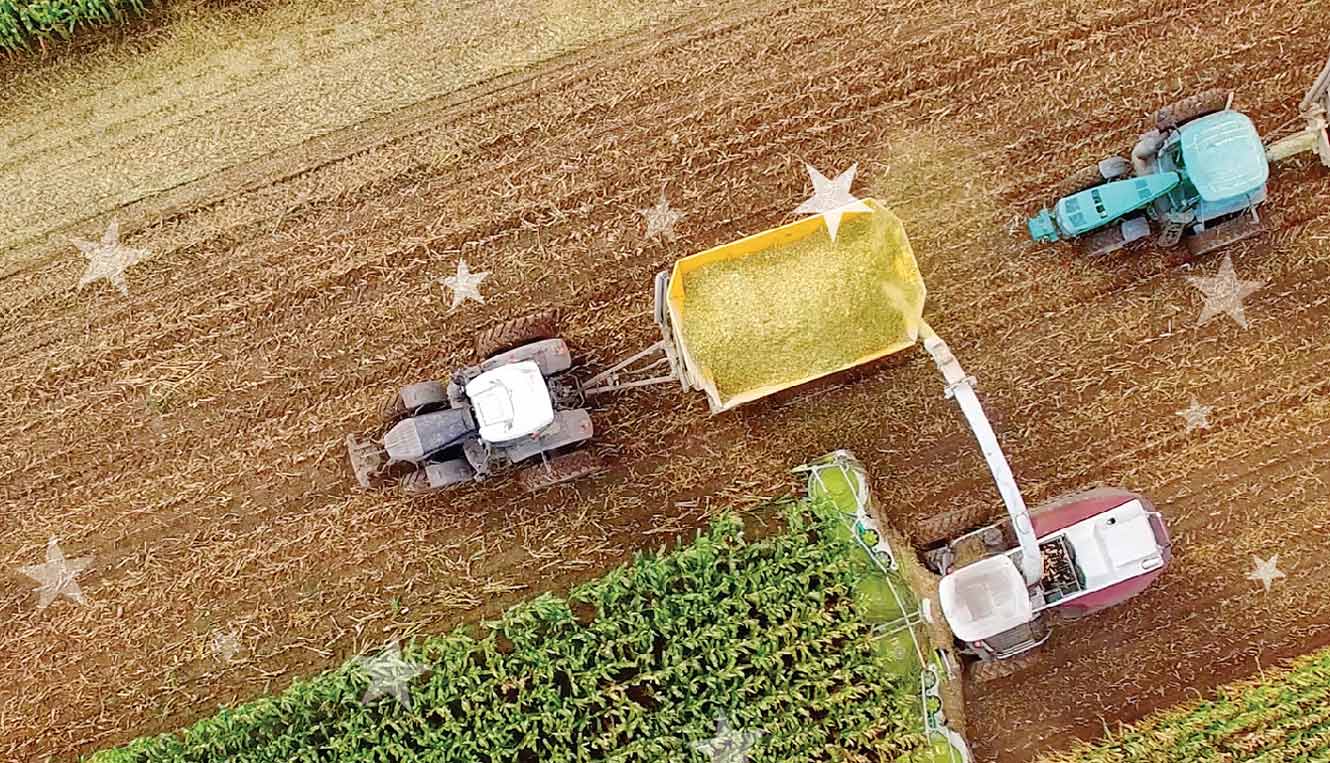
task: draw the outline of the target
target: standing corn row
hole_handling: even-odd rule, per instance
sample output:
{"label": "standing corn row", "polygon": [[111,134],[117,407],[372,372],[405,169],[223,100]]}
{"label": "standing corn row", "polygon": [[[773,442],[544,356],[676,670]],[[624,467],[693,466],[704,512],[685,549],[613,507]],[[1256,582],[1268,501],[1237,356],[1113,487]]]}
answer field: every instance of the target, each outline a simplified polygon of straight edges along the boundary
{"label": "standing corn row", "polygon": [[716,734],[716,716],[724,714],[733,729],[762,733],[749,758],[752,763],[827,760],[893,761],[924,744],[917,682],[890,670],[879,654],[875,625],[866,618],[855,587],[871,571],[841,531],[803,507],[790,507],[787,531],[752,543],[744,539],[738,519],[723,518],[691,544],[671,554],[645,556],[571,592],[571,603],[547,595],[508,611],[480,641],[459,633],[410,645],[403,658],[428,665],[429,673],[410,682],[410,709],[391,700],[360,704],[368,678],[352,664],[284,692],[203,720],[184,732],[144,739],[94,757],[97,763],[204,761],[458,761],[620,762],[707,761],[692,745]]}
{"label": "standing corn row", "polygon": [[1040,758],[1040,763],[1152,763],[1156,761],[1247,761],[1254,763],[1284,763],[1330,759],[1330,650],[1323,650],[1297,659],[1289,667],[1278,670],[1266,669],[1261,677],[1222,688],[1214,698],[1159,712],[1134,725],[1122,728],[1103,740]]}
{"label": "standing corn row", "polygon": [[129,13],[142,14],[150,0],[0,0],[0,50],[10,53],[32,50],[34,41],[42,42],[57,39],[68,39],[76,30],[78,26],[125,21]]}

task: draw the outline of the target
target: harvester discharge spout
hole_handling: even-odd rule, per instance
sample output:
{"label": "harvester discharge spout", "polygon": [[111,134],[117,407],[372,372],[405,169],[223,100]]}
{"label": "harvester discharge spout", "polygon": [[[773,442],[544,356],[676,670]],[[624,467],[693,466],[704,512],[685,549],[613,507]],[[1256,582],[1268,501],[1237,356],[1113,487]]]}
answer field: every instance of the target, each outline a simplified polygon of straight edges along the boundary
{"label": "harvester discharge spout", "polygon": [[974,390],[975,379],[966,373],[945,342],[925,323],[920,332],[924,346],[947,382],[947,396],[956,400],[977,440],[1011,520],[1021,551],[1021,571],[1026,584],[1031,586],[1036,584],[1043,578],[1043,560],[1029,512],[1009,465]]}

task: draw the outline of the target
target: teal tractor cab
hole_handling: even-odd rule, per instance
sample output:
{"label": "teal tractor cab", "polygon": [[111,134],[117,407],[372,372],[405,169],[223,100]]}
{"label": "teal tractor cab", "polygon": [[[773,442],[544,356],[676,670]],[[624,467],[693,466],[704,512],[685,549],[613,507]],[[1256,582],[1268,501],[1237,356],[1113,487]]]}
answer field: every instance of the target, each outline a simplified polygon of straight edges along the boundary
{"label": "teal tractor cab", "polygon": [[1263,232],[1256,208],[1266,199],[1269,168],[1266,152],[1257,129],[1247,116],[1229,108],[1229,97],[1224,91],[1208,91],[1159,110],[1155,128],[1142,135],[1128,158],[1109,157],[1072,175],[1059,187],[1057,203],[1027,221],[1032,239],[1050,243],[1066,239],[1078,240],[1089,254],[1108,254],[1155,233],[1161,246],[1174,246],[1181,240],[1195,256]]}

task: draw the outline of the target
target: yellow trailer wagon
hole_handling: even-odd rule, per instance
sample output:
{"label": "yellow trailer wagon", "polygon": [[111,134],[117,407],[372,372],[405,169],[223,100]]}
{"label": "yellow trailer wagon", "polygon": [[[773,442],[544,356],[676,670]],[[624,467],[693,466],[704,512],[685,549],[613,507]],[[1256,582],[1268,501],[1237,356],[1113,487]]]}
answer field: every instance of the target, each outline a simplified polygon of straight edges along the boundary
{"label": "yellow trailer wagon", "polygon": [[[840,210],[843,218],[833,242],[821,215],[807,218],[682,258],[655,279],[655,316],[663,338],[652,346],[585,382],[583,392],[588,395],[676,380],[685,388],[703,391],[715,413],[872,361],[914,345],[919,336],[926,290],[901,221],[880,201],[867,200]],[[649,377],[650,370],[665,367],[669,372]]]}

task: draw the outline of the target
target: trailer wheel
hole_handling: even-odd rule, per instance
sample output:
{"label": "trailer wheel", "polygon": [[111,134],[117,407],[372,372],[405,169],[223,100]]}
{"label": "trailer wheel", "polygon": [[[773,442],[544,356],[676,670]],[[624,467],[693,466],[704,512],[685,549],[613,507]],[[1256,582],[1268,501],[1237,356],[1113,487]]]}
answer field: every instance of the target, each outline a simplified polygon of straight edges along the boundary
{"label": "trailer wheel", "polygon": [[1098,163],[1084,167],[1071,175],[1058,184],[1055,192],[1058,200],[1068,197],[1105,183],[1106,179],[1101,172]]}
{"label": "trailer wheel", "polygon": [[1163,107],[1156,112],[1155,120],[1157,128],[1162,132],[1177,128],[1195,119],[1224,110],[1227,106],[1230,91],[1220,88],[1215,88],[1198,93]]}
{"label": "trailer wheel", "polygon": [[1042,653],[1042,649],[1036,648],[1012,658],[997,660],[980,661],[971,664],[969,670],[970,677],[977,683],[986,683],[1006,678],[1029,669],[1040,661]]}
{"label": "trailer wheel", "polygon": [[982,504],[976,504],[967,508],[942,512],[926,518],[917,525],[913,534],[917,547],[928,548],[949,541],[967,532],[987,525],[991,520],[989,507]]}
{"label": "trailer wheel", "polygon": [[547,462],[534,465],[525,469],[518,474],[518,482],[528,492],[535,492],[544,488],[574,480],[604,470],[604,462],[590,451],[580,450],[550,458]]}
{"label": "trailer wheel", "polygon": [[1184,234],[1184,242],[1191,256],[1195,258],[1265,232],[1265,226],[1260,221],[1254,221],[1244,213],[1240,216],[1212,226],[1200,233]]}
{"label": "trailer wheel", "polygon": [[495,355],[531,342],[558,337],[558,315],[556,309],[550,308],[502,323],[480,332],[475,339],[475,351],[478,362]]}

